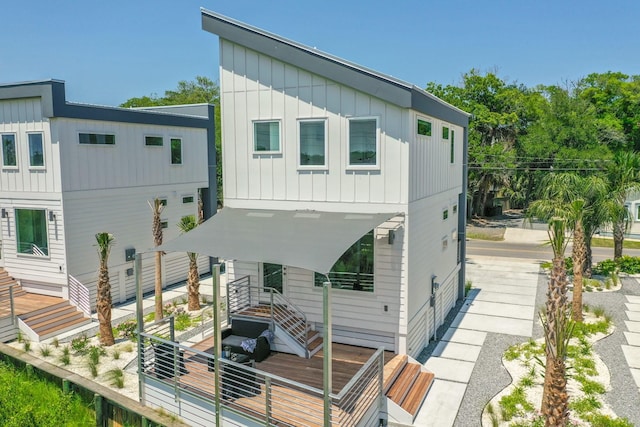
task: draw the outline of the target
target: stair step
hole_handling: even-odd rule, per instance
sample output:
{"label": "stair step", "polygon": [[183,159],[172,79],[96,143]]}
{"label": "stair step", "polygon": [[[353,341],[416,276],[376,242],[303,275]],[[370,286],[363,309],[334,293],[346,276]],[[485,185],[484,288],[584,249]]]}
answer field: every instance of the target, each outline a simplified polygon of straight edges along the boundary
{"label": "stair step", "polygon": [[420,371],[420,365],[410,363],[405,366],[400,374],[387,393],[387,397],[399,405],[401,405],[417,378]]}
{"label": "stair step", "polygon": [[420,372],[416,380],[401,405],[401,407],[413,416],[415,415],[422,404],[433,382],[435,375],[430,372]]}
{"label": "stair step", "polygon": [[44,330],[38,333],[40,341],[45,340],[56,335],[58,335],[81,326],[91,323],[91,319],[87,317],[81,317],[81,318],[70,321],[66,323],[58,325],[50,329]]}
{"label": "stair step", "polygon": [[45,307],[35,310],[26,313],[19,316],[25,323],[29,323],[35,321],[36,323],[39,319],[51,317],[52,313],[55,314],[71,306],[68,301],[62,301],[57,304]]}
{"label": "stair step", "polygon": [[44,330],[50,329],[58,325],[63,324],[76,319],[84,317],[83,313],[79,311],[74,308],[72,308],[59,312],[57,316],[54,318],[39,319],[38,323],[29,321],[25,322],[29,327],[37,333]]}
{"label": "stair step", "polygon": [[385,395],[389,390],[389,389],[393,384],[396,380],[408,362],[408,356],[405,354],[401,355],[397,355],[391,360],[385,364],[383,373],[384,383],[383,387]]}

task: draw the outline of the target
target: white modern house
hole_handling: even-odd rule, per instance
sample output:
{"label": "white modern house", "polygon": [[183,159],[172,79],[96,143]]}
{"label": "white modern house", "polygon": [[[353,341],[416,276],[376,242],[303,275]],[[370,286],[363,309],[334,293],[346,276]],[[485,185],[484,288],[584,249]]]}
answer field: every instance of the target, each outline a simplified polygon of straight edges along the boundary
{"label": "white modern house", "polygon": [[[165,200],[163,215],[165,240],[181,234],[176,224],[185,215],[198,215],[198,196],[202,192],[209,216],[216,205],[215,177],[210,181],[209,166],[215,163],[213,105],[198,105],[137,110],[71,103],[65,100],[65,82],[57,80],[41,81],[0,85],[0,136],[2,146],[0,172],[0,238],[2,247],[0,266],[21,283],[25,291],[70,299],[69,285],[79,282],[88,288],[90,305],[95,306],[98,258],[95,246],[95,233],[110,232],[116,237],[109,261],[112,296],[115,303],[134,297],[133,259],[137,250],[153,246],[151,228],[152,214],[148,202],[156,197]],[[186,279],[188,267],[187,255],[175,253],[164,257],[164,283],[170,284]],[[143,281],[144,291],[153,290],[153,262],[145,267]],[[202,256],[202,272],[208,271],[208,260]]]}
{"label": "white modern house", "polygon": [[[237,319],[261,321],[266,315],[275,333],[274,349],[311,359],[322,347],[325,360],[332,357],[325,339],[339,345],[381,348],[410,360],[420,354],[464,291],[467,130],[469,115],[413,85],[218,14],[202,10],[203,29],[219,36],[223,184],[225,207],[196,230],[163,245],[167,251],[191,251],[225,258],[229,284],[227,301],[232,324]],[[365,396],[371,383],[356,391],[348,389],[363,380],[359,373],[339,394],[329,396],[325,382],[324,425],[377,425],[378,419],[394,419],[410,424],[425,395],[416,392],[412,404],[391,398],[395,378],[385,368],[370,375],[384,377],[388,406],[354,399],[344,404],[344,396]],[[192,410],[183,409],[194,403],[187,391],[189,378],[197,369],[192,364],[186,377],[162,385],[152,377],[152,368],[142,377],[145,403],[162,407],[188,417]],[[259,402],[253,418],[262,426],[279,410],[277,402],[251,397]],[[292,402],[300,385],[288,390],[288,406],[277,421],[301,426],[299,419]],[[251,377],[263,378],[261,396],[274,396],[277,378],[256,371]],[[349,421],[336,421],[332,416],[349,413]],[[377,352],[362,370],[376,366]],[[222,408],[232,411],[241,399]]]}

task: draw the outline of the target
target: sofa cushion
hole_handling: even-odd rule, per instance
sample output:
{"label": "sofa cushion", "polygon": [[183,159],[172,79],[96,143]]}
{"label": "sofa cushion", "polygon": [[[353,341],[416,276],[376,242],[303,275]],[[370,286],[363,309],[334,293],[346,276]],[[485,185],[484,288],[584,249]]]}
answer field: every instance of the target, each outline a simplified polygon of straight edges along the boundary
{"label": "sofa cushion", "polygon": [[265,336],[261,336],[257,339],[257,343],[253,355],[256,362],[260,362],[266,359],[270,354],[271,349],[268,341]]}
{"label": "sofa cushion", "polygon": [[234,319],[232,322],[232,334],[248,338],[256,338],[265,330],[269,328],[269,324],[262,322],[257,322],[248,320]]}

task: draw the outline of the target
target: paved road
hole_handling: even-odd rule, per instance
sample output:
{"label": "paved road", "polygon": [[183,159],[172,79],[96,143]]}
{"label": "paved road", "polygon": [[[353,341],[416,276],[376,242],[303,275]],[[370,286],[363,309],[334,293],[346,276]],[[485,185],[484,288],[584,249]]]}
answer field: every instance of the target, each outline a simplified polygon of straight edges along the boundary
{"label": "paved road", "polygon": [[[536,242],[529,243],[525,243],[502,241],[497,242],[481,240],[469,239],[467,242],[467,255],[477,255],[538,260],[546,260],[550,261],[552,258],[552,251],[550,247],[542,245]],[[613,248],[604,248],[592,247],[594,263],[607,259],[613,258]],[[626,255],[640,256],[640,250],[626,249],[622,252]],[[571,247],[569,246],[566,252],[568,257],[571,252]]]}

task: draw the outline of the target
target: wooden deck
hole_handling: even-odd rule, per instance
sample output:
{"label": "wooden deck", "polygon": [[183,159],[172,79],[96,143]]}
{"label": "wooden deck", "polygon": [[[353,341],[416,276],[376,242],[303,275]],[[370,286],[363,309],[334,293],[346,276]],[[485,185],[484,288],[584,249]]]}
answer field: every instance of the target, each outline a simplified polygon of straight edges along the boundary
{"label": "wooden deck", "polygon": [[[55,297],[30,293],[26,293],[23,295],[14,297],[14,311],[15,315],[20,315],[29,313],[38,310],[54,306],[65,301],[63,298]],[[10,307],[8,303],[6,304],[0,304],[0,317],[10,315]]]}
{"label": "wooden deck", "polygon": [[[273,352],[266,360],[256,364],[256,369],[313,387],[322,390],[323,386],[323,351],[315,354],[312,358],[306,359],[293,354]],[[375,349],[333,343],[332,347],[333,375],[332,379],[333,385],[333,393],[338,393],[368,360],[375,353]],[[209,353],[213,353],[213,336],[196,344],[192,348]],[[385,365],[396,356],[393,352],[385,351],[384,357]]]}

